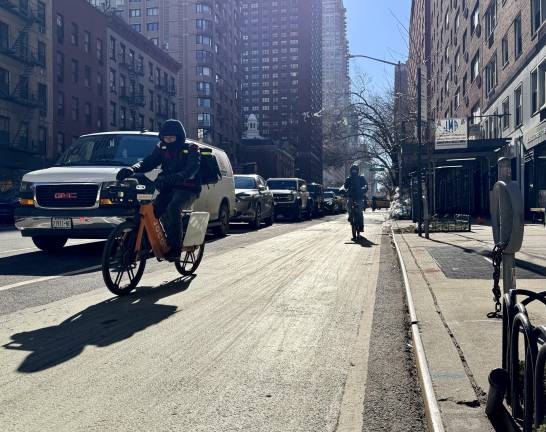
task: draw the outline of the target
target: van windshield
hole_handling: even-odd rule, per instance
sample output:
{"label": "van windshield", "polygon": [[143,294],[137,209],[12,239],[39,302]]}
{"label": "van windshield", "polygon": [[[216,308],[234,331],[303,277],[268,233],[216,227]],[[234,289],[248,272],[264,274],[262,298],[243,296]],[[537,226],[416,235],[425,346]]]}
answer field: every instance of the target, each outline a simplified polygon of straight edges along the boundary
{"label": "van windshield", "polygon": [[297,181],[291,180],[281,180],[271,179],[267,181],[267,185],[268,185],[270,189],[279,190],[293,190],[293,191],[297,190]]}
{"label": "van windshield", "polygon": [[158,137],[142,135],[98,135],[79,138],[73,145],[66,150],[57,162],[56,166],[130,166],[143,159],[152,153],[159,140]]}

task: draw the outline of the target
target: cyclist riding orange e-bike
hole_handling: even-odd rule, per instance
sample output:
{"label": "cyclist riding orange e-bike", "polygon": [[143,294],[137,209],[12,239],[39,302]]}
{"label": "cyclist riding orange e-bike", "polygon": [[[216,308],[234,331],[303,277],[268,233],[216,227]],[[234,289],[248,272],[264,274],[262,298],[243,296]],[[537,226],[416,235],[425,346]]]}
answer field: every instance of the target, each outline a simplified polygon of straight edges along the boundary
{"label": "cyclist riding orange e-bike", "polygon": [[347,199],[349,218],[348,219],[352,226],[354,240],[359,237],[360,233],[364,231],[364,217],[363,213],[365,209],[366,195],[365,195],[368,190],[368,185],[364,176],[360,175],[358,165],[352,164],[350,171],[350,175],[345,181],[344,188]]}
{"label": "cyclist riding orange e-bike", "polygon": [[165,258],[170,261],[180,260],[181,250],[182,223],[181,216],[182,210],[190,209],[201,192],[201,184],[199,176],[201,157],[199,147],[195,144],[186,144],[186,134],[182,123],[177,120],[167,120],[162,127],[159,136],[161,140],[152,154],[130,168],[122,169],[117,176],[117,181],[122,181],[132,176],[136,173],[145,173],[151,171],[161,165],[162,172],[155,181],[155,186],[160,192],[154,203],[155,218],[162,218],[170,250]]}

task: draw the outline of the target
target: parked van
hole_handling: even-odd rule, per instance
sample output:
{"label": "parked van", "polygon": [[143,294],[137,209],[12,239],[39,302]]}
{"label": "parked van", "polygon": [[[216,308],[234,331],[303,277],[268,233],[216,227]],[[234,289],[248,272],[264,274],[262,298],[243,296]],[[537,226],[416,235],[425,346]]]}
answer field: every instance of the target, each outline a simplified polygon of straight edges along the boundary
{"label": "parked van", "polygon": [[[20,190],[20,204],[15,213],[15,224],[24,237],[31,237],[38,248],[48,251],[62,248],[69,238],[82,238],[101,239],[106,238],[112,229],[134,213],[135,209],[113,205],[109,199],[105,199],[103,192],[108,185],[115,181],[118,171],[124,167],[130,166],[152,153],[159,140],[158,134],[150,132],[123,132],[100,133],[81,136],[60,158],[57,164],[50,168],[28,173],[23,177]],[[200,146],[212,149],[220,167],[222,178],[217,184],[203,186],[203,190],[193,209],[210,213],[210,227],[216,235],[225,235],[229,228],[229,221],[236,212],[233,172],[228,156],[223,150],[197,142],[186,140]],[[153,181],[159,173],[160,168],[146,174]]]}

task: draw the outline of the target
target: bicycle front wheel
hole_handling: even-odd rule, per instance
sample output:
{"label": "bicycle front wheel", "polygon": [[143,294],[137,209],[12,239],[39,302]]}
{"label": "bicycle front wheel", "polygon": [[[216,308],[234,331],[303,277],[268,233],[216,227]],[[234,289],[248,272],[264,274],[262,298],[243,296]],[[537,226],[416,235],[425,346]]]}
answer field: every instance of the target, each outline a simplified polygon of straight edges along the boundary
{"label": "bicycle front wheel", "polygon": [[114,294],[120,296],[127,295],[134,290],[140,281],[144,272],[146,261],[145,257],[139,258],[135,252],[135,247],[137,236],[137,231],[133,223],[126,222],[121,224],[111,232],[106,243],[102,259],[102,272],[104,281],[108,289]]}
{"label": "bicycle front wheel", "polygon": [[192,251],[187,251],[182,253],[182,256],[180,261],[175,262],[175,266],[177,270],[181,275],[185,276],[189,276],[195,273],[201,262],[204,254],[205,244],[202,244]]}

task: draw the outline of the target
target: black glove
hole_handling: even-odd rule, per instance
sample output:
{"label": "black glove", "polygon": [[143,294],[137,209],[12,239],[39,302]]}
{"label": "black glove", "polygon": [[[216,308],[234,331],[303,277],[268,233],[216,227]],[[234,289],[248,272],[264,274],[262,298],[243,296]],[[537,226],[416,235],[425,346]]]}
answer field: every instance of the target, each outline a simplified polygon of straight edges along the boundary
{"label": "black glove", "polygon": [[160,190],[160,191],[165,189],[168,188],[168,184],[165,176],[158,176],[154,182],[154,185],[156,189]]}
{"label": "black glove", "polygon": [[117,181],[121,181],[120,182],[128,178],[133,176],[135,173],[134,169],[132,168],[123,168],[118,172],[116,177]]}

